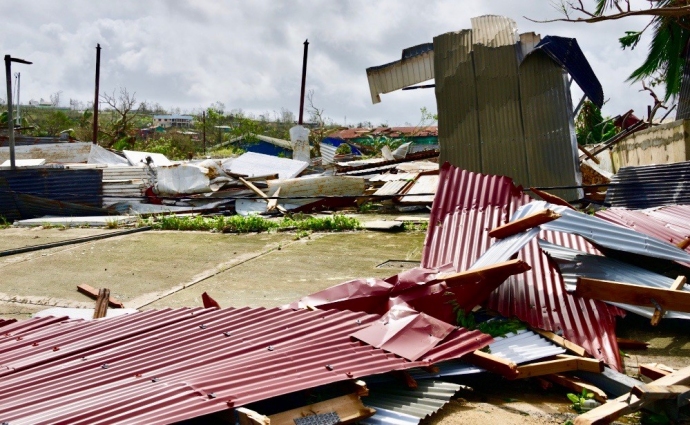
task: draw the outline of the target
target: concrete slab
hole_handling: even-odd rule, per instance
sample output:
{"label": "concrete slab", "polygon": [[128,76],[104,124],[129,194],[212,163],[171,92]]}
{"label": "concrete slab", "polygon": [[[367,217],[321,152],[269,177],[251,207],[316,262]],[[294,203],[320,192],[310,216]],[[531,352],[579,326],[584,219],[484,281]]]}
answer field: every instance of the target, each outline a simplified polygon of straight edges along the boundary
{"label": "concrete slab", "polygon": [[[214,234],[206,232],[159,232],[135,233],[134,234],[70,246],[65,249],[30,257],[18,262],[3,263],[1,269],[3,280],[0,290],[0,300],[46,306],[77,307],[93,307],[93,301],[76,291],[76,284],[87,283],[97,288],[108,287],[112,296],[122,301],[126,307],[138,307],[139,301],[132,302],[138,297],[156,298],[176,287],[181,287],[217,273],[233,265],[276,248],[281,244],[291,240],[295,236],[284,234],[235,235]],[[4,314],[0,307],[0,318]]]}
{"label": "concrete slab", "polygon": [[[37,245],[96,235],[110,233],[119,230],[103,229],[84,229],[80,228],[66,229],[60,229],[54,228],[50,229],[36,228],[20,228],[11,227],[0,230],[0,251]],[[6,260],[6,258],[0,258],[0,262]]]}
{"label": "concrete slab", "polygon": [[135,224],[138,218],[136,216],[120,215],[118,216],[103,216],[81,217],[44,217],[32,219],[28,219],[15,221],[14,225],[21,227],[31,227],[42,226],[46,227],[53,226],[76,227],[82,227],[86,226],[93,227],[106,227],[116,225]]}
{"label": "concrete slab", "polygon": [[283,305],[308,294],[354,278],[371,277],[387,277],[396,273],[400,270],[376,269],[377,265],[391,258],[399,259],[420,260],[424,233],[403,233],[391,234],[367,232],[312,235],[312,239],[302,239],[258,258],[238,265],[209,279],[145,306],[151,308],[202,306],[201,293],[208,292],[222,307],[259,306],[271,307]]}
{"label": "concrete slab", "polygon": [[371,221],[366,221],[362,223],[362,227],[367,230],[374,231],[388,231],[390,232],[395,231],[399,231],[403,230],[403,222],[399,221],[375,220]]}

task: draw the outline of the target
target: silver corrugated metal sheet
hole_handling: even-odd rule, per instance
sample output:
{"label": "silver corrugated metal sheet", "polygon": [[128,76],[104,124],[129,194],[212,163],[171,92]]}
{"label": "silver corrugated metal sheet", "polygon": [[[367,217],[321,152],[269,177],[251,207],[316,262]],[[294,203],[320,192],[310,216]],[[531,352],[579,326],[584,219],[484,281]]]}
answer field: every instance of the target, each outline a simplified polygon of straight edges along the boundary
{"label": "silver corrugated metal sheet", "polygon": [[[613,259],[602,256],[593,255],[567,248],[544,241],[539,241],[541,248],[546,251],[548,255],[556,260],[568,290],[573,292],[576,288],[577,280],[580,276],[589,278],[613,281],[663,289],[669,289],[675,280],[659,274]],[[638,306],[616,303],[610,303],[630,312],[651,318],[655,309]],[[690,313],[668,311],[665,317],[690,320]],[[688,291],[687,286],[680,290]]]}
{"label": "silver corrugated metal sheet", "polygon": [[524,33],[520,34],[519,39],[520,37],[521,58],[523,58],[532,51],[537,44],[541,41],[541,36],[533,32]]}
{"label": "silver corrugated metal sheet", "polygon": [[[377,409],[377,414],[370,418],[359,423],[368,424],[378,424],[393,416],[390,412],[398,413],[417,418],[417,422],[405,417],[404,423],[416,423],[423,419],[432,415],[445,406],[462,387],[462,385],[439,381],[428,380],[417,382],[417,388],[413,389],[402,387],[397,383],[372,386],[370,390],[370,395],[363,399],[364,405]],[[386,411],[381,413],[381,418],[376,418],[382,410]]]}
{"label": "silver corrugated metal sheet", "polygon": [[479,142],[479,129],[476,86],[472,53],[472,30],[464,30],[459,32],[451,32],[434,37],[435,65],[435,90],[437,105],[439,128],[438,132],[439,142],[441,146],[440,157],[441,164],[447,161],[461,168],[472,170],[481,170],[481,152]]}
{"label": "silver corrugated metal sheet", "polygon": [[469,270],[476,269],[484,267],[501,262],[507,261],[512,257],[540,233],[540,229],[536,227],[527,231],[519,233],[503,239],[499,240],[491,245],[488,250],[484,252],[480,258],[471,266]]}
{"label": "silver corrugated metal sheet", "polygon": [[369,68],[366,71],[373,104],[380,103],[380,94],[387,93],[420,83],[434,78],[434,50],[426,50],[409,57],[383,65]]}
{"label": "silver corrugated metal sheet", "polygon": [[519,41],[519,38],[516,23],[511,19],[503,16],[495,15],[486,15],[472,18],[471,21],[473,31],[474,44],[481,44],[490,47],[513,46]]}
{"label": "silver corrugated metal sheet", "polygon": [[417,179],[418,173],[412,173],[400,172],[396,174],[391,173],[381,174],[371,178],[368,182],[385,182],[403,180],[412,180]]}
{"label": "silver corrugated metal sheet", "polygon": [[576,234],[600,246],[612,249],[657,258],[682,262],[690,262],[690,254],[671,244],[641,233],[610,223],[599,218],[575,211],[566,207],[553,205],[543,201],[536,201],[519,208],[511,218],[511,222],[548,208],[562,215],[559,219],[541,225],[541,229]]}
{"label": "silver corrugated metal sheet", "polygon": [[656,165],[623,167],[618,172],[613,178],[606,194],[606,202],[615,207],[622,207],[632,209],[638,209],[677,204],[690,204],[690,161],[677,163]]}
{"label": "silver corrugated metal sheet", "polygon": [[[573,186],[581,184],[582,180],[579,168],[577,143],[574,126],[571,96],[566,73],[549,57],[543,51],[535,51],[524,59],[520,66],[519,83],[529,183],[533,186]],[[552,193],[568,200],[575,200],[583,197],[583,189],[554,189]]]}
{"label": "silver corrugated metal sheet", "polygon": [[400,203],[408,204],[425,203],[431,204],[433,202],[438,185],[439,179],[439,175],[423,175],[418,177],[416,181],[406,190],[404,192],[405,196],[401,198]]}
{"label": "silver corrugated metal sheet", "polygon": [[322,160],[322,164],[330,164],[334,162],[335,153],[338,148],[328,143],[322,143],[318,146],[320,151]]}
{"label": "silver corrugated metal sheet", "polygon": [[[87,161],[91,150],[92,143],[86,142],[79,142],[75,143],[59,143],[16,146],[15,151],[16,159],[45,159],[47,163],[78,163]],[[0,147],[0,164],[9,158],[9,147]]]}
{"label": "silver corrugated metal sheet", "polygon": [[380,188],[374,193],[374,196],[390,196],[397,195],[412,182],[405,180],[396,180],[394,181],[388,181]]}

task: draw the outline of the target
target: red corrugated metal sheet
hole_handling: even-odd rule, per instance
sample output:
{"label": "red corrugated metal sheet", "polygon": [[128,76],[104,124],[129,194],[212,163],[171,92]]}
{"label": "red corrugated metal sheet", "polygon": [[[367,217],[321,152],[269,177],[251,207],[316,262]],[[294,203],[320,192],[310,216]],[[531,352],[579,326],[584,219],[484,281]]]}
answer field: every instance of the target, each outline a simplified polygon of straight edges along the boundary
{"label": "red corrugated metal sheet", "polygon": [[0,318],[0,327],[16,322],[16,319],[4,319]]}
{"label": "red corrugated metal sheet", "polygon": [[387,127],[365,128],[350,128],[337,131],[328,135],[328,137],[339,138],[346,140],[360,138],[368,136],[406,137],[421,137],[438,136],[438,127],[434,126],[429,126],[427,127]]}
{"label": "red corrugated metal sheet", "polygon": [[0,340],[0,421],[14,424],[67,423],[75,424],[118,423],[170,423],[325,384],[384,372],[428,365],[432,363],[458,357],[489,344],[491,337],[458,328],[416,362],[412,362],[352,339],[350,335],[377,320],[380,316],[344,311],[298,311],[256,308],[226,309],[181,309],[142,312],[99,321],[70,321],[63,318],[34,319],[3,326]]}
{"label": "red corrugated metal sheet", "polygon": [[641,233],[666,241],[675,245],[690,236],[690,206],[676,206],[672,207],[665,207],[653,210],[629,210],[621,208],[612,208],[605,210],[599,211],[594,215],[605,220],[634,230]]}
{"label": "red corrugated metal sheet", "polygon": [[[557,269],[553,266],[534,240],[521,251],[518,257],[532,266],[532,270],[511,277],[495,291],[489,299],[487,306],[509,317],[515,316],[539,328],[557,332],[573,342],[584,347],[595,357],[620,370],[621,364],[615,333],[615,315],[620,314],[619,310],[602,302],[580,298],[565,292],[563,281]],[[491,240],[488,235],[489,230],[508,221],[509,216],[517,209],[531,200],[513,185],[511,178],[485,175],[462,170],[445,163],[441,169],[439,189],[432,208],[429,230],[426,237],[422,263],[423,267],[436,267],[451,262],[457,270],[464,270],[489,248]],[[554,243],[591,253],[598,253],[588,242],[578,236],[553,232],[541,232],[540,237]]]}

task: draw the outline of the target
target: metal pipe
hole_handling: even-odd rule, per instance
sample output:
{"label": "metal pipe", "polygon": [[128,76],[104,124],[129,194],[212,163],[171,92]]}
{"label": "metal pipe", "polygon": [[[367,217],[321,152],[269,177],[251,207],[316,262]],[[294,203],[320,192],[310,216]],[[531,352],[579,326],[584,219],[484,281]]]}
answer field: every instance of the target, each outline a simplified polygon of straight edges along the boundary
{"label": "metal pipe", "polygon": [[307,38],[304,43],[303,64],[302,74],[301,89],[300,105],[298,125],[303,125],[303,115],[305,92],[307,65],[308,47],[309,43]]}
{"label": "metal pipe", "polygon": [[100,65],[100,53],[101,49],[100,44],[97,44],[96,51],[97,49],[96,61],[95,84],[95,92],[93,108],[94,109],[93,116],[93,134],[92,143],[97,144],[98,136],[98,114],[99,110],[98,106],[99,96]]}
{"label": "metal pipe", "polygon": [[6,75],[7,93],[7,113],[8,133],[9,139],[10,161],[10,166],[13,171],[16,167],[15,160],[15,150],[14,127],[12,93],[11,68],[11,55],[4,55]]}
{"label": "metal pipe", "polygon": [[205,156],[206,154],[206,116],[205,111],[202,111],[202,122],[203,128],[202,126],[203,142],[203,150]]}
{"label": "metal pipe", "polygon": [[16,111],[17,115],[17,124],[20,128],[21,126],[20,105],[20,73],[17,73],[17,101],[16,99],[17,105]]}

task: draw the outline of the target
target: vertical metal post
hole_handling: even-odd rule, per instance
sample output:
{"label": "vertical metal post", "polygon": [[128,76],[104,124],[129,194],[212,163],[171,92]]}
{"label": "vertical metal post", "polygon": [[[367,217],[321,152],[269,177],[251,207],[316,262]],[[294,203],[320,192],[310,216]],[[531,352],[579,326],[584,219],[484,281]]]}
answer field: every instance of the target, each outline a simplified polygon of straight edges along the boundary
{"label": "vertical metal post", "polygon": [[98,123],[99,101],[99,91],[100,69],[100,53],[101,49],[100,44],[97,44],[96,51],[97,49],[96,61],[95,84],[95,92],[93,108],[93,136],[92,143],[97,144],[98,136]]}
{"label": "vertical metal post", "polygon": [[306,77],[307,67],[308,45],[309,45],[308,39],[304,42],[303,65],[302,73],[301,90],[300,105],[298,125],[303,125],[303,115],[305,92]]}
{"label": "vertical metal post", "polygon": [[17,105],[16,111],[17,117],[17,124],[20,128],[21,126],[20,105],[20,73],[17,73],[17,101],[16,99]]}
{"label": "vertical metal post", "polygon": [[7,93],[7,112],[8,134],[9,139],[10,161],[11,170],[15,170],[16,166],[15,161],[15,150],[14,127],[13,111],[12,92],[11,69],[11,55],[4,55],[6,75]]}
{"label": "vertical metal post", "polygon": [[204,110],[202,113],[202,122],[203,128],[202,126],[203,142],[203,151],[205,156],[206,154],[206,115]]}

